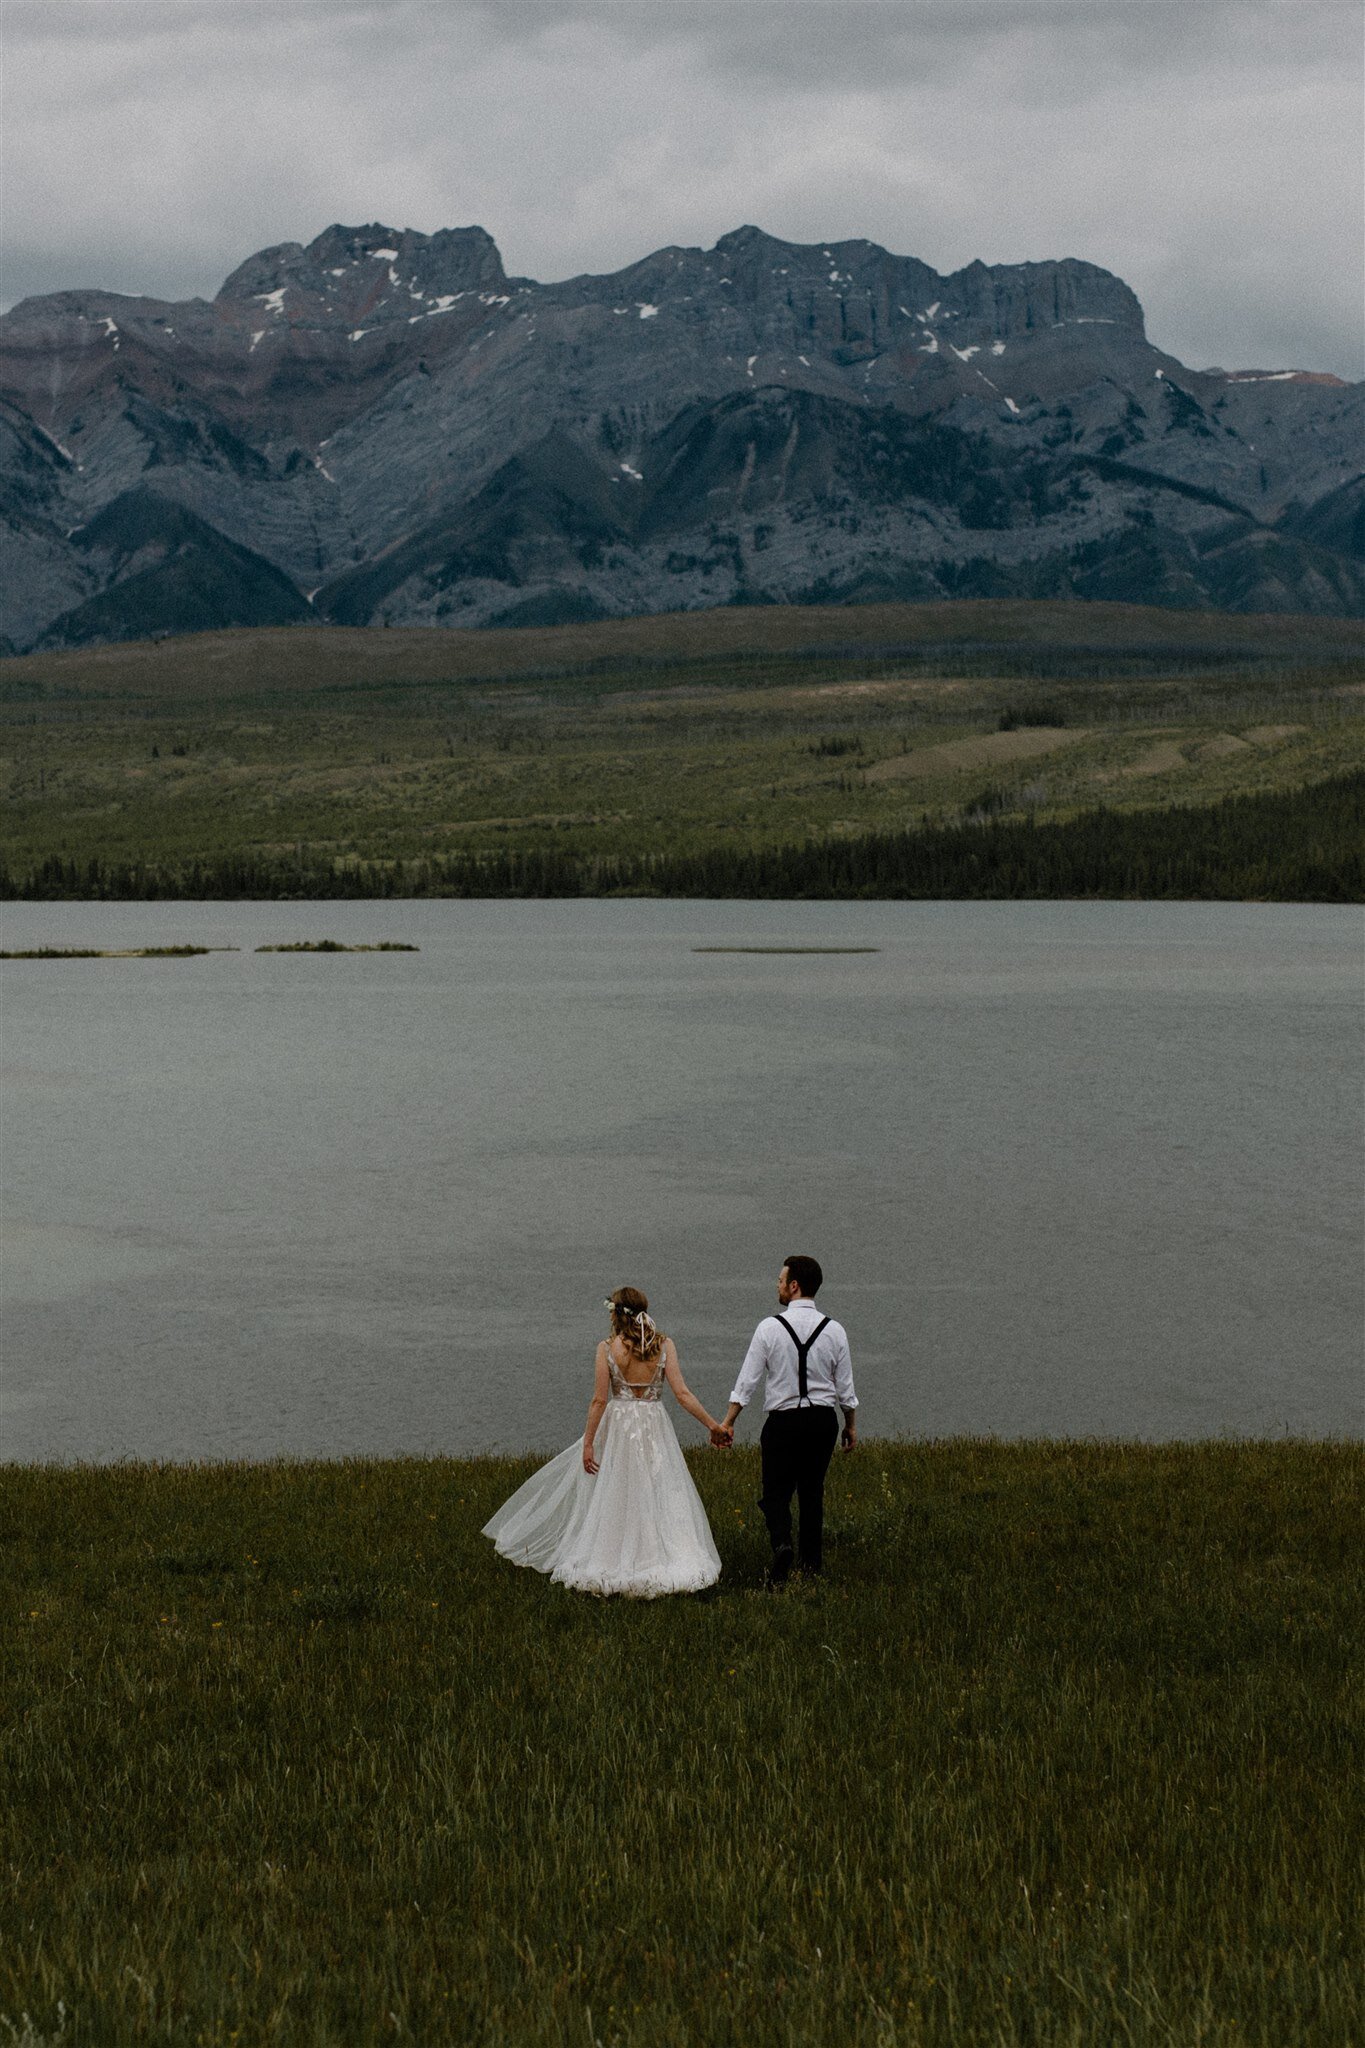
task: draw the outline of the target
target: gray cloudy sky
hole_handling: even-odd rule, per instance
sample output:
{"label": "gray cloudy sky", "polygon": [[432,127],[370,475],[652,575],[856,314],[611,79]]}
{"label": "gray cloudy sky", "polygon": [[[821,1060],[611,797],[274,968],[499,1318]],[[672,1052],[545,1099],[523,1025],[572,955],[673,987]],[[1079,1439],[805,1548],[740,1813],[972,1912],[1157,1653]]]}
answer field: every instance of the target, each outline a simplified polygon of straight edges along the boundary
{"label": "gray cloudy sky", "polygon": [[478,222],[495,236],[509,271],[546,279],[619,267],[668,242],[704,244],[747,220],[794,241],[865,236],[939,267],[1075,255],[1117,270],[1143,299],[1151,338],[1193,365],[1305,367],[1362,375],[1362,98],[1359,0],[5,0],[3,301],[82,284],[175,297],[210,295],[244,255],[273,242],[308,239],[334,220],[432,229]]}

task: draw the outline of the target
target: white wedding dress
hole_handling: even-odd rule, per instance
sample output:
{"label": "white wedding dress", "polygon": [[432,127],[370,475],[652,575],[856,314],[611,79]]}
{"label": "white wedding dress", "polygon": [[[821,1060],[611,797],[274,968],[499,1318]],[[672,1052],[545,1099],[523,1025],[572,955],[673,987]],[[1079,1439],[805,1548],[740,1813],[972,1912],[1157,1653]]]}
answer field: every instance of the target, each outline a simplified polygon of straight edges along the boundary
{"label": "white wedding dress", "polygon": [[703,1589],[719,1579],[721,1565],[710,1527],[663,1402],[664,1365],[644,1387],[634,1390],[609,1357],[610,1396],[593,1444],[600,1469],[594,1477],[583,1469],[581,1439],[544,1465],[496,1511],[483,1530],[503,1557],[549,1574],[554,1581],[578,1591],[648,1598]]}

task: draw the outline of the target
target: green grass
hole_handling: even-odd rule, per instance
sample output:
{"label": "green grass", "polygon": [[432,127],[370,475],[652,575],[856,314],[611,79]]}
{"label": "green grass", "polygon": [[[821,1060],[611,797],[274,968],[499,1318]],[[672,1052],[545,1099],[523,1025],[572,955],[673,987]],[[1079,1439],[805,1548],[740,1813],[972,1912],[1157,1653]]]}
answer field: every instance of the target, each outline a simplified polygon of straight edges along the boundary
{"label": "green grass", "polygon": [[921,2044],[1344,2047],[1365,2032],[1362,1956],[1362,1450],[1343,1444],[1073,1445],[870,1444],[831,1473],[827,1581],[764,1595],[754,1453],[694,1455],[725,1569],[710,1595],[654,1603],[594,1602],[502,1563],[477,1531],[530,1461],[2,1469],[5,1633],[0,2010],[29,2042],[597,2044]]}
{"label": "green grass", "polygon": [[49,859],[183,872],[194,864],[390,865],[513,852],[583,862],[777,849],[816,840],[947,826],[978,817],[1064,822],[1098,805],[1122,812],[1210,804],[1228,795],[1274,793],[1334,778],[1365,762],[1365,705],[1357,621],[1238,618],[1113,606],[977,604],[911,607],[767,608],[505,633],[273,630],[38,656],[0,663],[0,865],[19,886]]}

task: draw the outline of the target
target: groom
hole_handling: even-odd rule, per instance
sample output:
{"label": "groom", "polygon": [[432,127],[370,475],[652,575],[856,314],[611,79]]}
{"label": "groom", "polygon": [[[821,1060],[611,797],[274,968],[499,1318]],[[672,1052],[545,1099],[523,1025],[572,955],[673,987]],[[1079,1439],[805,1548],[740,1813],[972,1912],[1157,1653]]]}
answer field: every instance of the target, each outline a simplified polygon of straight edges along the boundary
{"label": "groom", "polygon": [[840,1432],[837,1409],[843,1412],[842,1442],[847,1452],[856,1448],[856,1400],[846,1333],[839,1323],[823,1315],[814,1300],[823,1281],[822,1268],[812,1256],[792,1255],[784,1261],[777,1283],[779,1313],[758,1323],[717,1437],[732,1437],[735,1419],[763,1384],[766,1417],[761,1434],[762,1494],[759,1502],[773,1547],[770,1581],[779,1586],[789,1578],[794,1561],[791,1503],[794,1491],[799,1505],[799,1562],[806,1575],[818,1575],[822,1569],[824,1479]]}

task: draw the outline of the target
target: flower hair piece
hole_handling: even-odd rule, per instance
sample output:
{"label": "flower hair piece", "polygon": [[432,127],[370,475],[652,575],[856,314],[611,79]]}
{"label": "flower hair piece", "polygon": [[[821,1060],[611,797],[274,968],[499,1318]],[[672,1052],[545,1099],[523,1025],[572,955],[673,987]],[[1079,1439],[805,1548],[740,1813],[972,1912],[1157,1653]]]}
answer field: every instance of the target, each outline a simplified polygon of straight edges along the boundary
{"label": "flower hair piece", "polygon": [[661,1341],[661,1333],[646,1308],[635,1309],[611,1297],[606,1297],[603,1303],[612,1317],[613,1325],[642,1357],[649,1358],[658,1349]]}

